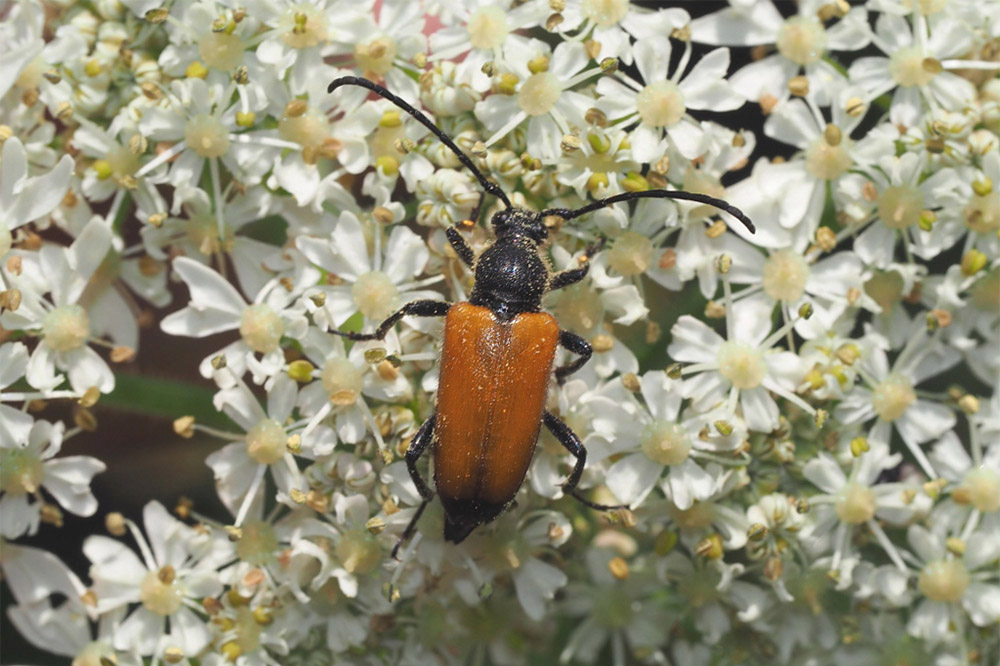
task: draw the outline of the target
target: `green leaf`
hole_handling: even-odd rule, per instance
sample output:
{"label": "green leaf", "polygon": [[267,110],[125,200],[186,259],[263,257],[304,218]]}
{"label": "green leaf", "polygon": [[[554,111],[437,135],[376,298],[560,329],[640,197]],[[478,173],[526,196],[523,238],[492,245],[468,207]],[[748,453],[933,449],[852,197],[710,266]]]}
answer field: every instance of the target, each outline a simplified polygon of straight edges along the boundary
{"label": "green leaf", "polygon": [[101,398],[99,405],[106,407],[157,416],[172,420],[187,415],[193,416],[197,422],[214,427],[230,428],[234,425],[229,418],[214,409],[212,399],[215,392],[210,388],[169,380],[131,374],[117,373],[115,391]]}

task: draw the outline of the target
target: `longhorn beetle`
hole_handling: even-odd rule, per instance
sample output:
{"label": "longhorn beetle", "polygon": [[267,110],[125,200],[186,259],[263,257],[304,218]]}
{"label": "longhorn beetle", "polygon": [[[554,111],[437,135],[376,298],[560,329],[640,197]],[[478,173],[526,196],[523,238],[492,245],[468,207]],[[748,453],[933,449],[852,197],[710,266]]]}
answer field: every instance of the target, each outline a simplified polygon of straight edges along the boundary
{"label": "longhorn beetle", "polygon": [[462,150],[421,112],[371,80],[349,76],[336,79],[328,86],[329,93],[344,85],[360,86],[383,97],[411,115],[441,141],[475,177],[484,189],[469,220],[477,222],[486,192],[500,199],[506,207],[491,217],[495,241],[476,256],[454,225],[446,230],[447,239],[462,262],[474,272],[475,282],[468,302],[452,303],[435,300],[418,300],[406,304],[379,324],[374,333],[332,332],[355,341],[381,340],[403,316],[445,317],[436,412],[421,425],[407,449],[404,460],[422,501],[392,553],[410,536],[433,494],[415,467],[420,456],[434,442],[434,480],[445,512],[444,539],[458,544],[478,526],[493,520],[510,504],[525,479],[542,423],[577,460],[562,489],[586,505],[601,510],[617,508],[591,503],[575,491],[585,467],[586,451],[577,435],[558,417],[544,408],[557,345],[577,355],[574,361],[553,370],[558,381],[581,368],[592,356],[591,344],[576,334],[559,328],[553,316],[540,310],[543,294],[581,281],[588,274],[590,256],[599,249],[600,243],[587,250],[578,267],[552,273],[539,253],[549,234],[546,219],[553,215],[566,221],[615,203],[644,198],[684,199],[714,206],[734,216],[752,232],[756,231],[748,216],[724,201],[697,193],[661,190],[629,192],[593,202],[575,210],[557,208],[535,212],[514,207],[501,186],[485,177]]}

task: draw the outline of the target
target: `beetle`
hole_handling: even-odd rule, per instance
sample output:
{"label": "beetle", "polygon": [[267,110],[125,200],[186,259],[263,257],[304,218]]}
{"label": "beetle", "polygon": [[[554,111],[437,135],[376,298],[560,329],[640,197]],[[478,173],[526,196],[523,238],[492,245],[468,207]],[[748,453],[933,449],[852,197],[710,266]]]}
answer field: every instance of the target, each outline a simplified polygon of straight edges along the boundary
{"label": "beetle", "polygon": [[[613,204],[643,198],[666,198],[688,200],[714,206],[734,216],[753,233],[754,225],[742,211],[720,199],[692,192],[661,190],[629,192],[596,201],[574,210],[556,208],[536,212],[515,207],[499,185],[485,177],[468,156],[420,111],[375,82],[350,75],[332,81],[328,93],[346,85],[364,87],[406,111],[439,139],[477,179],[483,190],[467,225],[476,224],[487,192],[501,200],[505,207],[491,217],[495,240],[477,256],[462,237],[457,224],[446,230],[447,239],[460,260],[473,272],[475,280],[468,302],[450,303],[438,300],[418,300],[407,303],[380,323],[373,333],[332,332],[355,341],[381,340],[404,316],[445,317],[440,360],[440,374],[435,413],[419,427],[405,454],[406,469],[423,500],[393,550],[393,556],[411,533],[434,494],[416,468],[417,461],[433,442],[434,481],[445,512],[444,540],[460,544],[477,526],[493,521],[511,504],[526,475],[543,424],[575,458],[574,468],[562,486],[563,492],[598,510],[618,508],[593,503],[579,495],[576,489],[586,464],[586,450],[577,435],[557,416],[544,408],[552,374],[559,382],[582,367],[592,356],[591,344],[576,334],[559,328],[554,317],[540,308],[543,294],[580,282],[588,274],[590,257],[599,250],[601,242],[587,249],[578,267],[552,273],[540,253],[547,238],[552,217],[569,220]],[[577,355],[573,361],[552,369],[558,345]]]}

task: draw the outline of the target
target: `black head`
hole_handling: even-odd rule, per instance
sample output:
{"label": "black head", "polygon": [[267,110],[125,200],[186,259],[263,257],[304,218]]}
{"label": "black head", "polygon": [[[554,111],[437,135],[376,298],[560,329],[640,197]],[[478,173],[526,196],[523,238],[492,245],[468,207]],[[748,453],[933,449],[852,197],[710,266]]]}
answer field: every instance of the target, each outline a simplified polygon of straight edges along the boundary
{"label": "black head", "polygon": [[548,239],[548,230],[542,221],[542,216],[538,213],[518,208],[511,208],[502,210],[494,214],[491,220],[492,227],[497,238],[501,238],[515,234],[525,236],[531,239],[537,244],[543,244]]}

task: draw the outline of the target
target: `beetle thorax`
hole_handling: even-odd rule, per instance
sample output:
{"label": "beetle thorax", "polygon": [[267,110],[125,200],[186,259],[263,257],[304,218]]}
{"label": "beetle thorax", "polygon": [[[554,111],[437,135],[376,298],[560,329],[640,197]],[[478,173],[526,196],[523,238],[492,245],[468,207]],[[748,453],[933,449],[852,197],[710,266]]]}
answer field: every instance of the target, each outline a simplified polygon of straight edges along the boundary
{"label": "beetle thorax", "polygon": [[549,275],[548,268],[538,252],[538,247],[534,240],[518,233],[512,233],[501,237],[481,254],[476,263],[475,273],[476,283],[469,302],[488,307],[501,316],[507,315],[511,316],[528,311],[537,311],[548,284]]}

